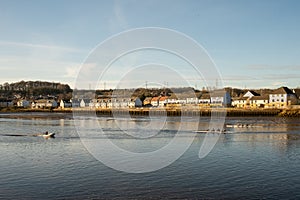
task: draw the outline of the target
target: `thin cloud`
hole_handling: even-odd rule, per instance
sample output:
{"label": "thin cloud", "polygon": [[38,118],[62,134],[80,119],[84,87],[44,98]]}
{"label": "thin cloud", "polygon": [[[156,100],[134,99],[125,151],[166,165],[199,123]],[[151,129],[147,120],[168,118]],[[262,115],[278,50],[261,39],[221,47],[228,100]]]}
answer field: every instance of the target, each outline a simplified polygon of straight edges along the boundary
{"label": "thin cloud", "polygon": [[261,70],[272,70],[270,71],[279,70],[283,70],[281,69],[290,70],[298,70],[300,69],[300,65],[251,65],[244,67],[249,70],[256,70],[254,71]]}
{"label": "thin cloud", "polygon": [[294,79],[298,79],[300,78],[300,74],[271,74],[269,75],[263,76],[262,79],[267,80],[265,79],[270,80],[285,80]]}
{"label": "thin cloud", "polygon": [[223,80],[230,81],[243,81],[248,80],[246,81],[252,80],[256,80],[259,78],[251,76],[239,75],[223,75],[222,78]]}
{"label": "thin cloud", "polygon": [[37,48],[51,50],[57,50],[69,52],[81,52],[83,51],[75,48],[64,47],[62,46],[48,45],[42,44],[24,43],[20,42],[4,41],[0,41],[0,46],[11,46],[20,47],[33,48]]}
{"label": "thin cloud", "polygon": [[109,20],[110,24],[110,28],[112,32],[115,32],[117,30],[119,31],[121,29],[128,29],[128,23],[126,18],[122,9],[119,1],[114,1],[113,8],[113,17]]}
{"label": "thin cloud", "polygon": [[278,87],[287,85],[289,83],[286,81],[274,81],[276,82],[272,82],[271,85],[274,87]]}

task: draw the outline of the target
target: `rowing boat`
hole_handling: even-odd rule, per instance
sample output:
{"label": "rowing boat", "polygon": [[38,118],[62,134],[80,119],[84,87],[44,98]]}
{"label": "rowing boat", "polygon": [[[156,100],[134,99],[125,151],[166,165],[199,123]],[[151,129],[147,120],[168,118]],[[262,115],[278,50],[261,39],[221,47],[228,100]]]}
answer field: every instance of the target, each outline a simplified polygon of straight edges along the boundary
{"label": "rowing boat", "polygon": [[36,136],[40,136],[46,139],[51,138],[55,138],[55,133],[46,133],[42,134],[39,134]]}

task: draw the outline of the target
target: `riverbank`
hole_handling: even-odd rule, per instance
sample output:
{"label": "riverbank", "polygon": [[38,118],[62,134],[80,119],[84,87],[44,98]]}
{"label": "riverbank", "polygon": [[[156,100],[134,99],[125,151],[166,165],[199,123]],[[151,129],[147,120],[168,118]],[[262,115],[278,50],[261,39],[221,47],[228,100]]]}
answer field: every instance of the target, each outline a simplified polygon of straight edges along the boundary
{"label": "riverbank", "polygon": [[283,117],[300,117],[300,109],[286,109],[288,110],[284,110],[280,112],[278,116]]}
{"label": "riverbank", "polygon": [[129,114],[134,116],[137,115],[156,115],[179,116],[210,116],[212,112],[216,112],[222,114],[226,111],[226,116],[235,116],[239,117],[248,116],[268,116],[291,117],[300,117],[300,109],[245,109],[229,108],[213,109],[206,108],[198,109],[174,109],[152,108],[141,108],[119,109],[98,109],[82,108],[78,108],[70,109],[72,108],[62,109],[59,108],[55,109],[36,109],[14,108],[1,108],[0,113],[10,113],[33,112],[40,112],[63,113],[70,113],[74,112],[80,114],[87,114],[95,111],[97,115],[105,115],[120,114],[118,115]]}

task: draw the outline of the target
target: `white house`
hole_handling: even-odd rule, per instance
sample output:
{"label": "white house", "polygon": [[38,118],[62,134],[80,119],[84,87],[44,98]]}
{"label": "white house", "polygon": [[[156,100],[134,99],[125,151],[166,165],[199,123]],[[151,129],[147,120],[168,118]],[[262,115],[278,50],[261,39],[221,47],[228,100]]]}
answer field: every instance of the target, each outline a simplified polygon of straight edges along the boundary
{"label": "white house", "polygon": [[33,102],[32,106],[35,108],[56,108],[58,105],[56,101],[52,99],[38,99],[40,100],[35,100],[37,101]]}
{"label": "white house", "polygon": [[151,105],[155,107],[158,107],[159,105],[159,98],[161,97],[153,97],[151,100]]}
{"label": "white house", "polygon": [[203,94],[202,94],[198,100],[198,103],[204,105],[209,105],[211,101],[210,94],[209,93],[205,93]]}
{"label": "white house", "polygon": [[70,100],[63,100],[63,98],[60,102],[60,107],[63,108],[71,108],[72,106],[72,104]]}
{"label": "white house", "polygon": [[235,107],[240,108],[244,108],[248,106],[250,106],[250,104],[249,97],[236,97],[238,98],[233,98],[232,101],[232,106]]}
{"label": "white house", "polygon": [[252,108],[262,108],[267,107],[268,103],[269,103],[269,99],[268,95],[263,95],[265,96],[255,96],[251,97],[249,101],[251,109]]}
{"label": "white house", "polygon": [[82,108],[87,107],[89,107],[91,102],[91,99],[81,99],[80,103],[80,107]]}
{"label": "white house", "polygon": [[282,87],[277,89],[270,94],[269,95],[269,107],[274,108],[283,108],[289,106],[293,104],[296,104],[298,101],[296,94],[292,93],[294,92],[289,89],[290,88],[284,87]]}
{"label": "white house", "polygon": [[158,105],[159,107],[163,107],[166,106],[168,97],[167,96],[163,96],[161,97],[160,97],[158,101]]}
{"label": "white house", "polygon": [[197,97],[189,97],[187,98],[186,99],[186,103],[189,104],[198,104],[199,100]]}
{"label": "white house", "polygon": [[263,95],[265,96],[258,96],[244,97],[234,98],[232,101],[232,105],[233,107],[242,108],[263,108],[267,107],[267,106],[269,102],[269,96],[267,95]]}
{"label": "white house", "polygon": [[230,92],[228,92],[224,90],[215,90],[210,93],[211,105],[214,106],[224,106],[226,107],[231,105],[231,97],[229,93]]}
{"label": "white house", "polygon": [[76,108],[80,107],[80,100],[78,99],[73,99],[73,98],[69,101],[71,102],[71,106],[74,108]]}
{"label": "white house", "polygon": [[143,104],[140,98],[138,97],[132,99],[131,100],[128,105],[130,108],[138,107],[142,107]]}
{"label": "white house", "polygon": [[153,97],[146,97],[143,102],[143,105],[146,106],[152,106],[151,102],[152,98]]}
{"label": "white house", "polygon": [[259,96],[261,95],[257,93],[254,91],[250,90],[246,92],[243,96],[243,97],[247,97],[250,98],[254,96]]}
{"label": "white house", "polygon": [[113,104],[112,99],[108,99],[106,104],[107,108],[113,108]]}
{"label": "white house", "polygon": [[17,101],[17,105],[18,107],[29,108],[30,106],[30,102],[28,100],[24,99],[21,99]]}
{"label": "white house", "polygon": [[122,103],[122,100],[117,98],[111,98],[110,101],[112,108],[120,108]]}
{"label": "white house", "polygon": [[179,104],[179,102],[177,97],[173,92],[168,98],[167,100],[167,104]]}
{"label": "white house", "polygon": [[99,107],[102,108],[107,108],[108,107],[107,104],[109,100],[110,99],[106,99],[102,98],[103,99],[98,99]]}
{"label": "white house", "polygon": [[91,99],[89,103],[88,104],[89,107],[92,108],[98,108],[99,106],[98,100],[96,99]]}
{"label": "white house", "polygon": [[132,99],[130,98],[123,98],[119,99],[119,107],[122,108],[128,108],[131,103]]}

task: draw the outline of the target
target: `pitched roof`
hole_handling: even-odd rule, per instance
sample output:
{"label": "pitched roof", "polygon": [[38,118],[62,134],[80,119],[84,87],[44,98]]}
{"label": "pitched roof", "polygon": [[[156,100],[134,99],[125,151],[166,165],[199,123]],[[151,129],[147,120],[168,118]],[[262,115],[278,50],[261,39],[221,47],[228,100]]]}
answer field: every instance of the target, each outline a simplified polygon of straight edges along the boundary
{"label": "pitched roof", "polygon": [[162,97],[161,98],[160,96],[159,101],[164,101],[169,97],[164,96]]}
{"label": "pitched roof", "polygon": [[170,99],[176,99],[177,100],[178,99],[175,93],[171,93],[169,97],[167,98]]}
{"label": "pitched roof", "polygon": [[268,95],[264,95],[262,96],[254,96],[249,99],[251,100],[269,100],[269,96]]}
{"label": "pitched roof", "polygon": [[171,95],[167,98],[170,99],[180,99],[193,98],[197,98],[199,95],[197,93],[193,92],[184,92],[182,93],[171,93]]}
{"label": "pitched roof", "polygon": [[140,98],[138,97],[133,97],[129,99],[131,100],[129,101],[133,101],[140,100]]}
{"label": "pitched roof", "polygon": [[287,87],[281,87],[271,92],[271,94],[294,94],[292,90],[291,90]]}
{"label": "pitched roof", "polygon": [[210,94],[209,93],[205,93],[201,95],[200,99],[210,99]]}
{"label": "pitched roof", "polygon": [[152,97],[147,97],[143,100],[146,101],[151,101],[152,99]]}
{"label": "pitched roof", "polygon": [[89,103],[93,100],[91,99],[83,99],[81,100],[85,103]]}
{"label": "pitched roof", "polygon": [[71,103],[71,101],[66,99],[65,99],[60,100],[64,103]]}
{"label": "pitched roof", "polygon": [[247,91],[243,96],[246,97],[248,97],[248,95],[245,95],[249,93],[253,95],[254,96],[259,96],[261,95],[256,92],[252,90]]}
{"label": "pitched roof", "polygon": [[150,100],[153,101],[158,101],[160,97],[154,97]]}
{"label": "pitched roof", "polygon": [[231,99],[234,101],[246,100],[250,98],[249,97],[236,97]]}
{"label": "pitched roof", "polygon": [[211,95],[209,96],[214,97],[224,97],[226,93],[229,93],[227,91],[223,90],[215,90],[210,93]]}
{"label": "pitched roof", "polygon": [[53,102],[57,102],[55,100],[51,99],[39,99],[34,101],[37,103],[44,103]]}
{"label": "pitched roof", "polygon": [[79,104],[80,103],[79,99],[71,99],[70,102],[74,104],[74,103],[78,103]]}

